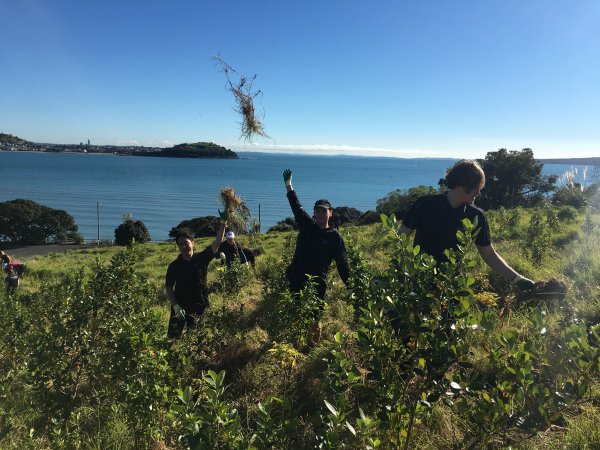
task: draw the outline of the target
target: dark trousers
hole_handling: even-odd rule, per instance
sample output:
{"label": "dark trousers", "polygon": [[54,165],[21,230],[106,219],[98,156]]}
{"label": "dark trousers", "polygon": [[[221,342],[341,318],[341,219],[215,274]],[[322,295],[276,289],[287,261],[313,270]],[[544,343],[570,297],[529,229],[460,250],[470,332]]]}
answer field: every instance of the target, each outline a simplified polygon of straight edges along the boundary
{"label": "dark trousers", "polygon": [[207,306],[205,305],[195,305],[187,307],[180,305],[186,312],[185,318],[183,319],[176,317],[173,307],[171,307],[167,336],[170,338],[178,338],[181,336],[186,325],[190,328],[194,328],[198,319],[204,312]]}
{"label": "dark trousers", "polygon": [[[308,281],[304,275],[302,278],[296,277],[288,277],[290,293],[297,294],[303,289],[304,289]],[[317,297],[324,301],[326,290],[326,285],[324,281],[319,278],[315,278],[316,286],[315,285]]]}

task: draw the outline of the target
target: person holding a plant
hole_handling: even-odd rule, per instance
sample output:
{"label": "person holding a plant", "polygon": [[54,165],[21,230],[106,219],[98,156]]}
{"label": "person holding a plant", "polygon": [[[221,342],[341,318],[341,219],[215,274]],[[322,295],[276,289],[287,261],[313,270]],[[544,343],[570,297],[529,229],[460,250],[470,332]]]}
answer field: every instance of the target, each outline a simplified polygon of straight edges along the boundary
{"label": "person holding a plant", "polygon": [[444,249],[458,249],[457,231],[461,230],[463,219],[467,218],[473,223],[477,223],[477,233],[475,237],[475,244],[484,262],[520,290],[527,291],[535,288],[535,283],[531,280],[524,277],[511,268],[493,247],[487,217],[483,211],[473,204],[485,184],[485,173],[478,163],[472,160],[460,160],[446,173],[445,184],[449,190],[442,194],[422,196],[411,207],[402,222],[401,231],[408,236],[415,232],[414,245],[419,245],[422,252],[432,255],[438,262],[445,261]]}
{"label": "person holding a plant", "polygon": [[176,241],[179,251],[179,257],[168,265],[165,284],[165,292],[170,302],[171,308],[168,330],[168,337],[173,338],[180,337],[186,324],[190,327],[194,326],[196,318],[204,313],[205,309],[209,306],[207,282],[207,276],[208,266],[223,239],[227,221],[227,213],[219,211],[221,222],[216,234],[214,241],[201,252],[194,253],[194,238],[188,233],[183,233],[176,237]]}
{"label": "person holding a plant", "polygon": [[248,262],[244,252],[242,251],[242,247],[235,239],[235,233],[232,231],[228,231],[225,235],[226,240],[220,244],[217,252],[222,253],[225,255],[227,267],[231,265],[235,258],[239,258],[240,263],[244,264]]}
{"label": "person holding a plant", "polygon": [[342,237],[339,232],[330,226],[329,221],[333,213],[331,204],[328,200],[322,199],[315,202],[312,217],[304,210],[292,186],[292,170],[286,169],[283,174],[287,195],[299,232],[294,255],[291,263],[286,272],[291,292],[296,293],[300,292],[311,278],[316,282],[317,295],[321,300],[325,298],[327,273],[333,259],[335,261],[340,277],[346,284],[349,276],[349,267],[347,262],[345,245]]}

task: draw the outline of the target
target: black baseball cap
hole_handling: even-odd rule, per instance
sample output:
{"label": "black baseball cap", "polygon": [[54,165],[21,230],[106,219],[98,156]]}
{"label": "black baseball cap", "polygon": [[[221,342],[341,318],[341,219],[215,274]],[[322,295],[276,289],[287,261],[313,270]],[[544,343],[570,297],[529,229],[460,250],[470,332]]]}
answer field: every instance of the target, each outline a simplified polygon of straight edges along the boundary
{"label": "black baseball cap", "polygon": [[328,200],[324,199],[320,199],[315,202],[314,208],[321,207],[327,208],[328,209],[332,209],[331,203]]}

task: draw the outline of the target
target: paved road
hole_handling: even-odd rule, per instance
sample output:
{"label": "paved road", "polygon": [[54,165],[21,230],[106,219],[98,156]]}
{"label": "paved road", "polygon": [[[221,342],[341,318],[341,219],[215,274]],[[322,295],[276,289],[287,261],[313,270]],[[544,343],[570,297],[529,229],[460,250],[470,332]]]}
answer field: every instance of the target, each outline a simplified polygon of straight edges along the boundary
{"label": "paved road", "polygon": [[13,259],[17,259],[30,258],[35,256],[53,253],[61,253],[70,250],[74,250],[88,248],[93,248],[100,247],[96,244],[68,244],[64,245],[58,244],[52,244],[48,245],[43,245],[23,247],[4,251]]}

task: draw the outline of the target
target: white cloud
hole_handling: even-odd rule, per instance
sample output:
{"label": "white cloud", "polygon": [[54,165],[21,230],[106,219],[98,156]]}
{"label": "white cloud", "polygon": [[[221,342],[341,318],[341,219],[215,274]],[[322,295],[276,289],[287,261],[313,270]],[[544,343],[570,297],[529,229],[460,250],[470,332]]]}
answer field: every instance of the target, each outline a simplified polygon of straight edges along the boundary
{"label": "white cloud", "polygon": [[133,139],[131,140],[125,140],[117,141],[117,144],[115,145],[122,146],[138,146],[140,145],[138,140]]}

